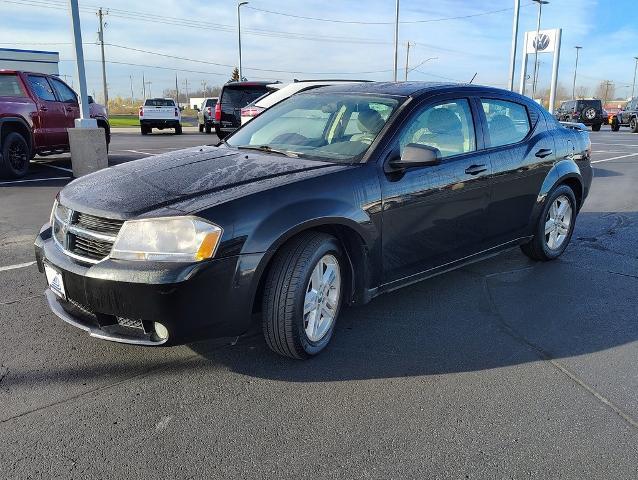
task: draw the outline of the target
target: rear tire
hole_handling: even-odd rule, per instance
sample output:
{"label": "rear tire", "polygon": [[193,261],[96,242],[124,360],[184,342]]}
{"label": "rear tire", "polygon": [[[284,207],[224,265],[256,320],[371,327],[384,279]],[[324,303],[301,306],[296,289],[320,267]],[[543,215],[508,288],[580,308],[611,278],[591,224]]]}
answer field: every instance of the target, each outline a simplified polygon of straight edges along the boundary
{"label": "rear tire", "polygon": [[206,133],[206,134],[210,134],[211,132],[211,127],[210,125],[206,125],[205,129]]}
{"label": "rear tire", "polygon": [[592,130],[592,131],[597,132],[601,130],[601,128],[602,124],[595,124],[591,126]]}
{"label": "rear tire", "polygon": [[20,133],[14,132],[10,132],[5,138],[2,144],[2,158],[0,161],[0,177],[9,178],[20,178],[25,176],[28,172],[31,154],[28,143]]}
{"label": "rear tire", "polygon": [[576,199],[573,191],[568,185],[560,185],[548,195],[543,209],[538,219],[533,239],[528,243],[521,246],[522,252],[534,260],[547,261],[556,259],[563,253],[570,241],[574,229],[577,212]]}
{"label": "rear tire", "polygon": [[203,124],[199,124],[198,127],[199,129],[199,133],[203,133],[204,129],[204,125]]}
{"label": "rear tire", "polygon": [[142,135],[146,135],[150,133],[152,129],[148,127],[142,126],[141,129],[141,133]]}
{"label": "rear tire", "polygon": [[175,134],[177,135],[181,135],[182,133],[182,127],[181,125],[177,125],[179,126],[175,127]]}
{"label": "rear tire", "polygon": [[225,135],[224,134],[219,127],[215,127],[215,133],[220,140],[224,138]]}
{"label": "rear tire", "polygon": [[309,231],[301,234],[286,243],[276,255],[266,278],[263,297],[263,332],[267,345],[275,352],[281,355],[297,359],[307,359],[321,352],[328,344],[333,334],[341,304],[345,274],[345,262],[339,243],[335,237],[327,234]]}
{"label": "rear tire", "polygon": [[630,128],[633,134],[634,133],[638,133],[638,119],[635,117],[633,117],[630,121]]}

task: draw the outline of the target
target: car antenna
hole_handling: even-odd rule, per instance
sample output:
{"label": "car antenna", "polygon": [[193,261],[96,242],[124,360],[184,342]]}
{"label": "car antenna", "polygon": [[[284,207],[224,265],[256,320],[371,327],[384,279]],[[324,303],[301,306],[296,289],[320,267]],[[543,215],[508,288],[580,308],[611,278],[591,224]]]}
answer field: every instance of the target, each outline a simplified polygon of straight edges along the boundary
{"label": "car antenna", "polygon": [[479,72],[476,72],[470,81],[469,84],[472,84],[478,73]]}

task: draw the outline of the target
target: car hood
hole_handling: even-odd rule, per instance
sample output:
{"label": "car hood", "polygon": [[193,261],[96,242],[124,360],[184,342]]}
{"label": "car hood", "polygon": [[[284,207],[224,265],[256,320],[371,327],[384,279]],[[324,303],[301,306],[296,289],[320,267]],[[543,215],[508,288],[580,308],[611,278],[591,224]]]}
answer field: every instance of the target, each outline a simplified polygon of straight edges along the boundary
{"label": "car hood", "polygon": [[267,188],[348,167],[325,162],[315,161],[230,149],[222,147],[201,146],[149,157],[99,171],[73,181],[60,192],[60,202],[70,208],[92,214],[111,218],[128,219],[179,202],[181,211],[186,200],[193,199],[206,195],[229,199],[228,191],[232,190],[232,197],[247,195]]}

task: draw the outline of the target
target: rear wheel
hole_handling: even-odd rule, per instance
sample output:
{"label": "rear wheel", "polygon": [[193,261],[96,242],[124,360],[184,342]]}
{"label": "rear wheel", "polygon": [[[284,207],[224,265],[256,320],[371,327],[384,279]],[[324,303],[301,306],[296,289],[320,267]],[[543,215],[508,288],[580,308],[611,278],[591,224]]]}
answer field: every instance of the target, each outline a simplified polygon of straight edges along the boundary
{"label": "rear wheel", "polygon": [[566,185],[560,185],[548,196],[543,210],[538,220],[534,237],[530,242],[521,246],[522,251],[528,256],[535,260],[546,261],[558,258],[564,251],[569,243],[574,229],[577,211],[575,196],[571,188]]}
{"label": "rear wheel", "polygon": [[592,131],[596,132],[600,131],[601,127],[602,124],[594,124],[591,126],[592,130]]}
{"label": "rear wheel", "polygon": [[307,232],[301,234],[286,244],[276,256],[266,278],[263,299],[263,331],[266,342],[271,349],[281,355],[299,359],[309,358],[321,352],[328,344],[332,336],[341,305],[345,264],[339,243],[333,236],[323,233]]}
{"label": "rear wheel", "polygon": [[142,135],[146,135],[150,133],[151,133],[151,128],[145,126],[141,126],[141,133]]}
{"label": "rear wheel", "polygon": [[206,134],[210,134],[211,132],[211,127],[210,125],[206,125],[205,129],[206,133]]}
{"label": "rear wheel", "polygon": [[31,155],[28,143],[20,133],[14,132],[10,132],[5,138],[2,145],[2,158],[0,161],[0,176],[7,178],[19,178],[25,176],[28,172]]}
{"label": "rear wheel", "polygon": [[634,133],[638,133],[638,119],[635,117],[633,117],[630,121],[630,128],[633,134]]}
{"label": "rear wheel", "polygon": [[217,138],[222,139],[224,138],[224,134],[223,133],[219,127],[215,127],[215,134],[219,137]]}
{"label": "rear wheel", "polygon": [[175,127],[175,134],[180,135],[182,134],[182,127],[183,126],[179,125]]}
{"label": "rear wheel", "polygon": [[199,128],[199,132],[202,133],[203,133],[204,129],[204,125],[203,124],[199,124],[198,126]]}

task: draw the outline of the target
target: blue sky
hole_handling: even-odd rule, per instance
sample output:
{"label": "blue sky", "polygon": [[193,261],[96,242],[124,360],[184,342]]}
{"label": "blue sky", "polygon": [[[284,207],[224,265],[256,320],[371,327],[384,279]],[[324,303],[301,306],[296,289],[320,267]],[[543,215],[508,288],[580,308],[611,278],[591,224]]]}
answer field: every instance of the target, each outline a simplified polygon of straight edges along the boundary
{"label": "blue sky", "polygon": [[[174,87],[176,71],[183,90],[185,78],[192,86],[223,84],[237,61],[236,2],[227,0],[155,0],[151,1],[97,0],[80,1],[89,91],[101,96],[101,77],[99,49],[95,44],[98,21],[95,13],[99,5],[109,10],[104,41],[120,46],[106,46],[107,61],[107,73],[110,95],[130,96],[130,78],[137,97],[141,96],[143,72],[154,95],[160,95],[164,88]],[[247,8],[242,6],[243,56],[244,75],[251,79],[289,80],[293,78],[362,78],[385,81],[392,77],[394,0],[252,0]],[[462,19],[401,24],[399,66],[405,66],[405,43],[411,41],[411,63],[415,65],[430,57],[437,57],[410,73],[410,80],[449,80],[468,81],[477,72],[476,83],[505,87],[507,82],[514,0],[473,1],[469,0],[401,0],[401,21],[429,20],[501,11]],[[543,10],[543,28],[563,27],[563,45],[559,82],[571,90],[576,45],[582,46],[578,85],[590,86],[590,94],[601,80],[613,80],[621,97],[630,95],[634,68],[633,56],[638,56],[638,5],[636,0],[552,0]],[[70,23],[64,0],[0,0],[0,47],[59,51],[61,55],[61,74],[72,76],[76,73],[72,52]],[[535,30],[537,7],[530,0],[522,0],[520,31]],[[372,23],[362,24],[317,21],[267,13],[263,9],[299,16]],[[540,84],[549,83],[551,56],[547,55],[541,61]],[[197,62],[170,58],[154,53],[189,58]],[[519,41],[519,60],[523,41]]]}

